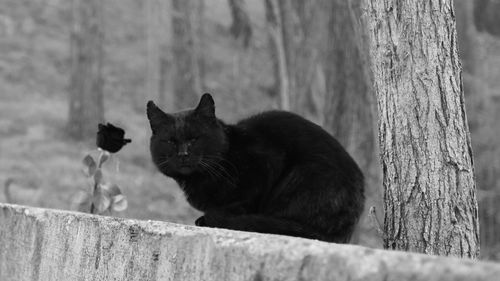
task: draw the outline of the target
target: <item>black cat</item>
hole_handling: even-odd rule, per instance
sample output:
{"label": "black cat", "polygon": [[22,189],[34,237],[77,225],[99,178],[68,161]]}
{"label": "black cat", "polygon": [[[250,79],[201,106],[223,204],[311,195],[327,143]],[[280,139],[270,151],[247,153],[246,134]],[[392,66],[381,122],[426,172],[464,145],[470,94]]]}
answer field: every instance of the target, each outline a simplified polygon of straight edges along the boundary
{"label": "black cat", "polygon": [[167,115],[150,100],[147,105],[147,114],[152,130],[150,146],[153,161],[161,172],[176,180],[185,193],[188,201],[191,205],[206,214],[196,220],[196,225],[295,236],[341,243],[347,243],[363,210],[364,202],[364,182],[362,173],[354,161],[335,139],[320,127],[295,114],[282,111],[268,111],[243,120],[234,125],[229,125],[216,118],[214,102],[210,94],[204,94],[196,108]]}

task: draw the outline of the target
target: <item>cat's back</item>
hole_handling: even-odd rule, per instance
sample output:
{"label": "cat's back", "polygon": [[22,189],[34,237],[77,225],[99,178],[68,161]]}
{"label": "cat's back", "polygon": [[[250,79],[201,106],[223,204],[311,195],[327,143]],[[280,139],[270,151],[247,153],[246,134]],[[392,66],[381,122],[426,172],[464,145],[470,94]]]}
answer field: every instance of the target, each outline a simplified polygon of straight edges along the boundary
{"label": "cat's back", "polygon": [[320,126],[294,113],[283,111],[268,111],[250,117],[239,122],[235,125],[253,136],[261,146],[271,147],[275,150],[281,151],[286,155],[287,163],[293,163],[301,165],[311,165],[317,168],[322,167],[328,168],[325,172],[334,170],[349,175],[348,178],[354,178],[360,182],[362,181],[362,173],[355,162],[336,139]]}
{"label": "cat's back", "polygon": [[236,124],[237,126],[271,143],[289,150],[293,150],[297,153],[309,153],[315,151],[323,152],[343,150],[340,144],[327,132],[323,128],[316,124],[294,113],[284,111],[275,110],[264,112],[242,120]]}
{"label": "cat's back", "polygon": [[291,130],[295,130],[299,128],[309,130],[323,130],[319,126],[294,113],[286,111],[276,110],[272,110],[270,111],[266,111],[249,117],[242,120],[237,123],[236,125],[250,130],[254,130],[264,132],[271,130],[275,132],[276,129],[280,131],[277,133],[286,133]]}

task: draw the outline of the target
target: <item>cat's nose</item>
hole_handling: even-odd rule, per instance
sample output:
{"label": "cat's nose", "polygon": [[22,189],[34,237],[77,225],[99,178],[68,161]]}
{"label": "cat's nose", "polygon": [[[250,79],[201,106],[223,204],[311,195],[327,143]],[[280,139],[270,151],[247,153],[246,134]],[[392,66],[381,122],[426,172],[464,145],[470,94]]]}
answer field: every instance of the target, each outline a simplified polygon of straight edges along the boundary
{"label": "cat's nose", "polygon": [[188,156],[189,152],[188,154],[188,145],[186,144],[182,144],[179,146],[178,155],[179,156]]}

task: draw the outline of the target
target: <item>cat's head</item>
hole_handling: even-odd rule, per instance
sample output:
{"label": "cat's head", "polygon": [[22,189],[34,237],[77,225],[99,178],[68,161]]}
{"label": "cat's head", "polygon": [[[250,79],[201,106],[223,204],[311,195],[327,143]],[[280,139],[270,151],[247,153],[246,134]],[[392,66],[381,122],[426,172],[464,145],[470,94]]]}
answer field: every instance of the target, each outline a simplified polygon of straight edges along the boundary
{"label": "cat's head", "polygon": [[152,131],[150,146],[153,161],[160,171],[167,175],[172,177],[187,176],[193,173],[203,170],[202,164],[207,161],[212,161],[221,157],[227,149],[227,142],[222,123],[215,117],[215,106],[214,101],[210,94],[204,94],[196,108],[170,114],[165,113],[160,109],[150,100],[147,104],[147,114]]}

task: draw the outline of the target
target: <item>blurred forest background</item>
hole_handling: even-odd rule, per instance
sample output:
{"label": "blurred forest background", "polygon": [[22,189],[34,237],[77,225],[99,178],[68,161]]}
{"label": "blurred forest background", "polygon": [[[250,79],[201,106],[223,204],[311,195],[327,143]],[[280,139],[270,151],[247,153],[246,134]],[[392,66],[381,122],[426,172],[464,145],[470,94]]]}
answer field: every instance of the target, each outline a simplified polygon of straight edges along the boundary
{"label": "blurred forest background", "polygon": [[[145,112],[146,101],[153,98],[166,112],[194,106],[202,93],[209,92],[215,96],[218,117],[228,122],[268,109],[279,108],[295,111],[324,126],[347,148],[364,171],[367,178],[367,209],[374,205],[382,218],[382,196],[376,139],[375,106],[367,63],[368,50],[359,31],[361,11],[356,1],[206,0],[0,0],[0,182],[9,190],[0,194],[0,201],[59,209],[72,209],[77,190],[90,188],[91,182],[83,175],[81,158],[88,153],[96,153],[95,138],[98,122],[110,122],[123,128],[133,141],[114,156],[107,175],[120,186],[129,200],[129,208],[116,216],[192,224],[199,213],[188,205],[176,183],[157,172],[151,162],[148,148],[150,131]],[[497,121],[500,117],[500,0],[455,0],[455,5],[468,119],[471,131],[480,209],[482,258],[500,260],[500,127]],[[365,215],[354,242],[374,247],[381,247],[381,241]]]}

